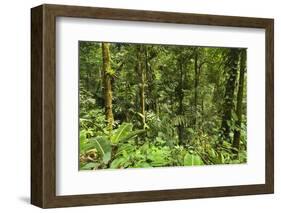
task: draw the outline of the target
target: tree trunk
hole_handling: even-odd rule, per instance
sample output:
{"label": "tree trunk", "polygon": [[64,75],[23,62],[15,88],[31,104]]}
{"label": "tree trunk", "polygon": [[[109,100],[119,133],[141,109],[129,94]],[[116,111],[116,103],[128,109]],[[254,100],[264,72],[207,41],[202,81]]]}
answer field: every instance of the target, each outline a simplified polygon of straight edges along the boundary
{"label": "tree trunk", "polygon": [[242,119],[242,106],[243,102],[244,84],[244,78],[246,62],[246,50],[242,50],[240,56],[240,69],[239,86],[237,96],[236,115],[237,115],[236,128],[238,128],[239,129],[235,129],[234,133],[233,144],[233,148],[235,148],[234,153],[238,153],[239,151],[240,137],[241,133],[240,131]]}
{"label": "tree trunk", "polygon": [[90,82],[91,84],[90,79],[90,74],[89,73],[90,69],[87,69],[86,80],[86,87],[87,91],[90,91]]}
{"label": "tree trunk", "polygon": [[108,128],[110,132],[111,131],[113,127],[114,118],[112,110],[112,77],[110,71],[111,73],[110,56],[109,43],[102,43],[102,47],[103,63],[103,76],[104,92],[105,108],[105,112],[106,120],[108,124]]}
{"label": "tree trunk", "polygon": [[[179,106],[178,109],[178,115],[182,115],[184,114],[183,103],[184,96],[183,89],[183,67],[182,60],[179,60],[179,64],[180,74],[179,83],[177,91],[178,97]],[[178,132],[179,144],[183,144],[184,138],[184,127],[182,123],[178,124]]]}
{"label": "tree trunk", "polygon": [[195,78],[194,85],[194,116],[195,114],[194,119],[194,126],[196,129],[197,121],[197,113],[198,97],[198,89],[199,79],[198,62],[198,55],[197,51],[195,51],[194,64],[195,77],[193,78]]}
{"label": "tree trunk", "polygon": [[140,112],[142,115],[142,127],[145,128],[146,121],[145,116],[145,83],[146,79],[145,70],[145,59],[144,55],[145,51],[144,52],[144,47],[143,45],[139,45],[138,48],[138,71],[140,79],[139,87],[140,97]]}
{"label": "tree trunk", "polygon": [[230,124],[234,107],[234,94],[237,75],[238,62],[239,58],[239,50],[237,49],[230,49],[228,52],[226,64],[227,74],[227,78],[225,87],[225,91],[223,108],[222,125],[221,123],[222,135],[222,139],[227,141],[230,142]]}

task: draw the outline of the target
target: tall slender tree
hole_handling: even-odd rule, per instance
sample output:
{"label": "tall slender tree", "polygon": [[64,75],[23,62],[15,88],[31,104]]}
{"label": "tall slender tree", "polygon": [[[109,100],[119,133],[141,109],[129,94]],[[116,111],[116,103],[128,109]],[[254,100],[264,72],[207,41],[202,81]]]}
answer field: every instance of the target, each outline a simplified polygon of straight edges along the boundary
{"label": "tall slender tree", "polygon": [[235,88],[237,77],[237,73],[239,57],[239,49],[236,48],[226,49],[227,57],[225,67],[226,68],[226,72],[225,91],[223,109],[222,121],[221,125],[223,140],[221,141],[225,140],[229,142],[231,142],[230,134],[232,114],[234,109],[234,96]]}
{"label": "tall slender tree", "polygon": [[241,132],[242,114],[243,99],[244,87],[244,78],[246,70],[246,50],[244,49],[242,49],[240,55],[240,63],[239,68],[240,66],[239,75],[239,83],[237,95],[236,114],[237,115],[236,126],[234,133],[233,144],[234,152],[238,154],[240,141]]}
{"label": "tall slender tree", "polygon": [[198,63],[198,50],[195,50],[194,55],[194,80],[195,78],[194,83],[194,109],[195,113],[194,122],[194,126],[196,129],[197,121],[197,113],[198,97],[199,76]]}
{"label": "tall slender tree", "polygon": [[[184,90],[184,74],[183,63],[181,55],[180,54],[178,61],[178,67],[180,72],[179,74],[179,78],[177,90],[178,104],[178,115],[182,117],[184,114],[184,108],[183,104],[184,94],[183,88]],[[182,122],[179,122],[178,125],[178,133],[179,143],[182,144],[183,144],[184,138],[184,126]]]}
{"label": "tall slender tree", "polygon": [[112,78],[113,74],[111,69],[110,60],[110,44],[108,43],[104,43],[103,41],[102,46],[103,66],[103,82],[104,92],[105,110],[105,114],[108,125],[108,129],[111,131],[113,127],[114,119],[113,113],[112,110]]}
{"label": "tall slender tree", "polygon": [[140,81],[139,85],[140,101],[140,111],[142,119],[142,125],[144,129],[145,127],[146,122],[145,113],[145,89],[146,79],[145,62],[145,48],[143,45],[139,45],[137,46],[138,62],[138,73]]}

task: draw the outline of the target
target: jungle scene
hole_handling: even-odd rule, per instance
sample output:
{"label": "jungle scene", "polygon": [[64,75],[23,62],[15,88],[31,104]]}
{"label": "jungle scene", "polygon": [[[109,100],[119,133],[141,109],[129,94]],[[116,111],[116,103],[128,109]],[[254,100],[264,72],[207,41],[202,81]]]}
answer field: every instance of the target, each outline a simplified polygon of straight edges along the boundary
{"label": "jungle scene", "polygon": [[196,166],[226,164],[239,164],[247,162],[247,119],[246,114],[247,80],[247,48],[227,48],[172,45],[116,43],[85,41],[79,41],[79,130],[80,136],[79,145],[80,149],[79,158],[80,170],[143,168],[185,166]]}

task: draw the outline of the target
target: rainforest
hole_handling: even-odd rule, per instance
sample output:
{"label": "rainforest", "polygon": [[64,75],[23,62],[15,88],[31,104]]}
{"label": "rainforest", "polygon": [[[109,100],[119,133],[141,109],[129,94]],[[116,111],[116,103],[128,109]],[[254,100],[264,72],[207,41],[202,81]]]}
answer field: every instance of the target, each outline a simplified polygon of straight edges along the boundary
{"label": "rainforest", "polygon": [[178,45],[117,43],[86,41],[79,41],[79,166],[80,170],[143,168],[185,166],[197,166],[227,164],[238,164],[247,163],[247,49],[243,48],[189,46]]}

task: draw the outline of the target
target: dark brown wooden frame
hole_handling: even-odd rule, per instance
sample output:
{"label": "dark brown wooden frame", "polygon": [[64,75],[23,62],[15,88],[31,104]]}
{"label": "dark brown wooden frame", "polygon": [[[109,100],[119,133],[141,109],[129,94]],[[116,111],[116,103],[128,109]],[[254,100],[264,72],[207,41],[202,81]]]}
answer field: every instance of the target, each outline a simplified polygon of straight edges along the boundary
{"label": "dark brown wooden frame", "polygon": [[[44,208],[72,206],[140,202],[212,197],[246,195],[274,193],[274,19],[239,17],[162,12],[88,7],[56,5],[42,5],[31,9],[31,203],[37,206]],[[265,184],[253,185],[228,186],[188,189],[178,189],[151,191],[112,193],[101,194],[56,196],[56,92],[56,67],[55,69],[56,59],[55,55],[56,49],[56,17],[69,17],[103,19],[134,21],[154,22],[219,26],[243,27],[252,28],[260,28],[265,29],[266,35],[266,68],[266,135],[265,139],[266,147],[265,151],[266,161],[265,171],[266,171]]]}

